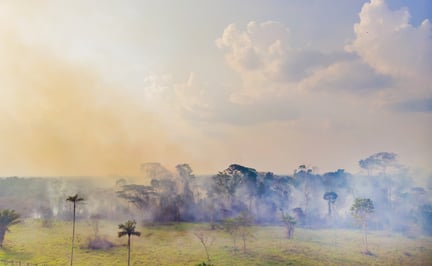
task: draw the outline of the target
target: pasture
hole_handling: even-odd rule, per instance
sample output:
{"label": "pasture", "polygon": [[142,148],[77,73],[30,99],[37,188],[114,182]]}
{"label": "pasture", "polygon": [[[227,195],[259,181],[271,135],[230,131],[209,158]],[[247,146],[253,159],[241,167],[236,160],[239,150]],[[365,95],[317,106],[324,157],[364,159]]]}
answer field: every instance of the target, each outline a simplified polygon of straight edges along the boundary
{"label": "pasture", "polygon": [[[361,231],[337,229],[331,230],[313,230],[296,228],[293,240],[285,239],[285,228],[277,226],[260,226],[252,227],[254,237],[248,240],[245,254],[242,249],[242,241],[238,238],[236,250],[233,246],[233,239],[226,233],[220,230],[210,230],[209,224],[198,224],[180,223],[167,225],[138,226],[137,230],[142,233],[141,237],[132,237],[131,265],[196,265],[206,261],[206,255],[203,247],[194,232],[200,231],[213,240],[209,247],[209,252],[212,264],[217,265],[403,265],[432,265],[432,238],[428,237],[408,238],[396,233],[373,231],[369,233],[369,248],[373,255],[362,255]],[[54,222],[50,228],[42,227],[39,220],[26,219],[21,223],[11,227],[11,232],[7,233],[4,246],[0,251],[0,258],[42,265],[68,265],[70,260],[72,222]],[[100,221],[98,235],[114,243],[115,247],[105,250],[93,250],[85,248],[89,238],[95,234],[89,221],[80,220],[77,224],[74,257],[74,265],[90,266],[101,265],[127,265],[127,237],[117,238],[117,222]]]}

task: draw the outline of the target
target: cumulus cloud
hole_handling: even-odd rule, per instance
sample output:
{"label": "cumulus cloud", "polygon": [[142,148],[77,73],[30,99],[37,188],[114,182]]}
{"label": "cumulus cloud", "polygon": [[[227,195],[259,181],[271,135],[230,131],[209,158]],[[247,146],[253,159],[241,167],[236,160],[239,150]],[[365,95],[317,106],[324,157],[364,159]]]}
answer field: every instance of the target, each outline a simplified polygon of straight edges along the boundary
{"label": "cumulus cloud", "polygon": [[430,76],[432,72],[432,38],[432,27],[430,22],[426,19],[417,28],[409,23],[410,15],[408,10],[404,8],[396,11],[390,10],[384,0],[373,0],[369,3],[365,3],[359,15],[360,21],[354,25],[355,38],[352,43],[346,47],[347,51],[354,52],[358,54],[365,62],[381,73],[391,75],[397,78],[418,78],[423,79]]}
{"label": "cumulus cloud", "polygon": [[221,37],[216,41],[217,45],[224,53],[228,66],[238,74],[242,82],[240,86],[230,94],[230,102],[237,104],[257,104],[263,99],[278,99],[283,98],[287,101],[292,103],[292,99],[298,99],[305,96],[302,91],[316,91],[333,93],[334,91],[358,94],[372,92],[389,87],[392,82],[391,77],[377,71],[359,58],[357,54],[344,51],[342,47],[333,52],[327,52],[300,47],[294,47],[290,45],[290,39],[289,30],[279,22],[267,22],[259,24],[251,21],[243,31],[238,29],[236,25],[229,25],[224,31]]}
{"label": "cumulus cloud", "polygon": [[306,78],[299,83],[299,87],[309,90],[319,91],[342,92],[346,92],[350,94],[361,95],[373,92],[391,86],[393,82],[392,78],[386,75],[379,73],[368,65],[357,59],[355,60],[335,62],[327,67],[319,69],[312,75]]}
{"label": "cumulus cloud", "polygon": [[278,80],[287,53],[290,49],[288,44],[289,38],[289,32],[281,23],[270,21],[259,24],[251,20],[248,24],[245,30],[239,30],[235,24],[228,25],[223,32],[222,36],[215,41],[217,45],[225,54],[226,63],[242,78],[242,88],[231,95],[231,101],[237,103],[248,103],[256,101],[262,94],[273,91],[275,87],[264,84],[270,81]]}
{"label": "cumulus cloud", "polygon": [[277,70],[281,62],[281,57],[283,57],[289,49],[288,43],[289,37],[288,31],[281,23],[270,21],[259,24],[251,20],[248,24],[245,31],[240,31],[234,23],[227,27],[220,38],[216,40],[217,47],[226,51],[225,57],[230,66],[239,71],[250,72],[259,71],[266,75],[271,75]]}
{"label": "cumulus cloud", "polygon": [[367,96],[370,101],[374,101],[381,106],[403,101],[408,98],[429,97],[432,68],[432,28],[430,22],[426,19],[417,28],[409,23],[410,15],[408,9],[390,10],[384,0],[373,0],[364,5],[359,14],[359,22],[354,25],[354,39],[344,46],[343,44],[333,52],[328,52],[300,47],[295,47],[291,38],[289,29],[281,23],[272,21],[262,23],[250,22],[244,30],[233,24],[226,27],[222,35],[215,43],[224,54],[227,65],[237,74],[241,82],[229,95],[230,102],[239,105],[255,105],[263,101],[278,100],[283,99],[290,104],[315,92],[332,94],[341,92],[350,97]]}

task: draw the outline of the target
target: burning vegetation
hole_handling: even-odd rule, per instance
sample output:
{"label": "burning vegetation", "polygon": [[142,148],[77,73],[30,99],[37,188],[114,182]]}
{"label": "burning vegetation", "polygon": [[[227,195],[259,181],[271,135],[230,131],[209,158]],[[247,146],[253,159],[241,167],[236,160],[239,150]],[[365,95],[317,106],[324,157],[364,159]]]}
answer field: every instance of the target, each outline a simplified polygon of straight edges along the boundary
{"label": "burning vegetation", "polygon": [[[416,184],[410,171],[398,163],[394,153],[381,152],[359,161],[360,167],[366,170],[364,174],[353,175],[341,169],[322,174],[305,165],[301,165],[290,175],[278,175],[271,172],[261,172],[249,167],[233,164],[214,175],[206,176],[195,175],[189,164],[178,164],[174,173],[157,163],[142,164],[140,177],[83,178],[29,178],[9,177],[0,179],[0,209],[7,209],[1,213],[0,219],[3,239],[8,227],[16,223],[19,217],[23,219],[35,218],[41,220],[41,226],[49,228],[59,221],[73,221],[72,254],[74,250],[75,221],[86,221],[94,233],[81,248],[96,249],[109,249],[117,246],[104,235],[99,234],[99,221],[124,222],[122,229],[128,224],[135,226],[135,220],[142,226],[190,222],[208,224],[208,230],[222,229],[232,240],[234,252],[237,248],[237,240],[241,241],[243,254],[247,252],[247,242],[257,239],[253,231],[253,225],[273,225],[286,227],[286,238],[294,239],[295,228],[312,229],[350,229],[360,225],[363,229],[363,254],[374,255],[369,249],[367,235],[369,230],[401,233],[410,238],[415,238],[424,234],[432,236],[431,185],[421,187]],[[204,247],[208,263],[210,263],[209,247],[214,239],[207,232],[200,229],[194,233]]]}

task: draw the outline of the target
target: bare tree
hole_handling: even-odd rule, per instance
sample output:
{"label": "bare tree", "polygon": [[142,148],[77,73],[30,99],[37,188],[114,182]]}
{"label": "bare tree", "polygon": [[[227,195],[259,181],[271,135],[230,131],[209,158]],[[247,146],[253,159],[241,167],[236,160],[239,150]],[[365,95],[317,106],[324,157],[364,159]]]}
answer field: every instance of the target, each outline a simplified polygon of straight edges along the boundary
{"label": "bare tree", "polygon": [[207,257],[207,261],[209,264],[211,260],[209,254],[209,245],[210,247],[213,243],[214,239],[208,234],[203,231],[197,231],[193,234],[197,237],[204,248]]}

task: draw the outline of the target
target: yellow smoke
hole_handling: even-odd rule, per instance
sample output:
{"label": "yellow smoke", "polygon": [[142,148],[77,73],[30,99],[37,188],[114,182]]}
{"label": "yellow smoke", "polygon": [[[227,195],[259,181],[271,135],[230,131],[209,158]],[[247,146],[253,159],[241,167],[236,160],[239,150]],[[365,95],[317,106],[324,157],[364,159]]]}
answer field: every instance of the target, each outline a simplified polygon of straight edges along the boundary
{"label": "yellow smoke", "polygon": [[169,140],[156,119],[144,111],[142,106],[137,105],[135,101],[130,101],[126,93],[120,93],[120,90],[104,86],[97,74],[91,69],[69,63],[42,49],[26,46],[12,34],[4,34],[0,44],[0,175],[97,175],[122,174],[133,175],[138,173],[140,163],[148,161],[160,161],[165,164],[174,165],[182,155],[180,148]]}

